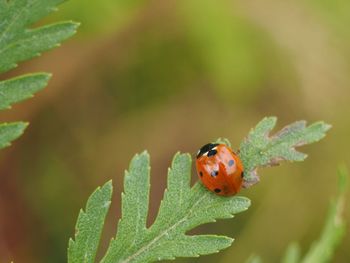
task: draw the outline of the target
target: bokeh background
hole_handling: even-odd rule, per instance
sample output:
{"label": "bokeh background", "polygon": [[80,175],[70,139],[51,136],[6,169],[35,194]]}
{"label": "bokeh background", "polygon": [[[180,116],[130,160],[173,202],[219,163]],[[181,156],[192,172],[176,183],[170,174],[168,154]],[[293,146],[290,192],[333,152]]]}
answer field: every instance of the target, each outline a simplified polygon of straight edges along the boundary
{"label": "bokeh background", "polygon": [[[47,88],[32,99],[17,105],[12,110],[1,113],[1,121],[25,120],[31,123],[25,134],[10,147],[0,152],[0,262],[44,262],[57,263],[66,262],[66,250],[68,238],[73,235],[75,222],[79,211],[95,188],[110,179],[114,182],[114,196],[103,237],[100,256],[115,233],[117,219],[120,215],[120,196],[124,171],[134,153],[148,149],[151,155],[152,175],[150,222],[154,219],[166,184],[166,171],[176,151],[195,153],[200,146],[218,137],[228,137],[236,149],[252,126],[265,116],[274,115],[279,117],[278,127],[302,118],[309,121],[324,120],[334,126],[324,141],[301,149],[309,154],[307,161],[261,170],[262,183],[240,193],[252,199],[252,208],[233,219],[206,225],[195,230],[201,233],[220,233],[235,237],[236,241],[231,247],[218,254],[192,259],[182,259],[177,262],[242,262],[253,253],[261,255],[266,262],[278,262],[290,241],[299,240],[304,253],[320,234],[331,196],[335,194],[337,182],[336,172],[338,164],[349,162],[350,104],[350,4],[348,0],[300,1],[258,0],[254,1],[226,0],[155,0],[151,1],[131,0],[104,0],[96,1],[72,0],[60,6],[60,10],[43,22],[71,19],[82,23],[78,34],[59,48],[29,62],[24,63],[5,77],[33,71],[48,71],[54,74]],[[337,251],[333,262],[350,262],[350,236],[348,235]],[[346,209],[347,221],[350,216]]]}

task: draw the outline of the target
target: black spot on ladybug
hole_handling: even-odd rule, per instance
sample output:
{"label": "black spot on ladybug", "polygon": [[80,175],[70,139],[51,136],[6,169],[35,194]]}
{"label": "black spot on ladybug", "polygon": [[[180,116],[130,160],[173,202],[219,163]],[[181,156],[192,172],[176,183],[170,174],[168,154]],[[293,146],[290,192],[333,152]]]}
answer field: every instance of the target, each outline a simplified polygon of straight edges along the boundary
{"label": "black spot on ladybug", "polygon": [[218,171],[212,171],[211,174],[212,177],[216,177],[219,173]]}
{"label": "black spot on ladybug", "polygon": [[216,188],[213,190],[217,193],[220,193],[221,191],[221,189],[217,188]]}
{"label": "black spot on ladybug", "polygon": [[244,172],[242,172],[241,175],[242,179],[244,176]]}
{"label": "black spot on ladybug", "polygon": [[229,166],[233,166],[234,164],[234,160],[232,158],[228,163]]}
{"label": "black spot on ladybug", "polygon": [[208,157],[213,156],[216,154],[217,154],[217,150],[213,150],[215,149],[211,150],[210,150],[207,155]]}
{"label": "black spot on ladybug", "polygon": [[215,144],[209,143],[201,147],[197,155],[197,158],[201,157],[203,154],[211,150],[218,145],[220,144]]}
{"label": "black spot on ladybug", "polygon": [[199,174],[202,178],[203,175],[202,170],[201,172],[200,170]]}

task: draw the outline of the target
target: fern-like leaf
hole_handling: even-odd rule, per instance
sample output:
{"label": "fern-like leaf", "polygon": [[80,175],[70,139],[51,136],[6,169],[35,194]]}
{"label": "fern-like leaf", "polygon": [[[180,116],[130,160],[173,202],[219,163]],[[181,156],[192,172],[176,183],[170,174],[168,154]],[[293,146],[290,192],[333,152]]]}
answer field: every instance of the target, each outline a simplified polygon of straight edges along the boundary
{"label": "fern-like leaf", "polygon": [[[78,24],[71,22],[61,22],[30,29],[29,27],[56,9],[56,6],[64,0],[0,0],[0,74],[16,67],[19,62],[38,56],[44,51],[48,50],[57,46],[64,40],[73,35],[76,31]],[[10,108],[12,104],[23,100],[32,97],[34,93],[42,89],[46,86],[51,75],[44,73],[40,73],[21,76],[8,80],[0,81],[0,110],[6,109]],[[2,126],[1,143],[1,147],[8,146],[12,140],[16,139],[24,131],[25,125],[18,125],[18,123],[13,123],[13,125],[5,124]],[[8,133],[12,131],[16,132],[12,136]]]}
{"label": "fern-like leaf", "polygon": [[306,126],[306,121],[297,121],[285,127],[275,134],[271,136],[269,134],[275,126],[277,121],[277,117],[267,117],[257,124],[255,128],[251,130],[246,139],[240,145],[240,155],[245,169],[244,178],[244,186],[248,187],[259,181],[259,178],[256,171],[258,167],[263,167],[277,165],[282,161],[302,161],[308,156],[294,149],[298,147],[315,142],[323,138],[331,126],[322,122],[317,122],[309,126]]}
{"label": "fern-like leaf", "polygon": [[71,239],[69,240],[68,257],[68,262],[74,263],[78,263],[82,262],[87,263],[93,263],[95,259],[96,254],[99,243],[104,222],[107,213],[111,202],[112,188],[112,184],[109,180],[102,188],[98,188],[91,196],[88,200],[85,211],[81,210],[78,217],[76,228],[75,240]]}
{"label": "fern-like leaf", "polygon": [[0,0],[0,15],[1,19],[0,28],[0,73],[16,67],[18,62],[26,60],[39,55],[43,52],[59,45],[59,43],[73,35],[76,32],[77,24],[72,22],[64,22],[43,26],[38,28],[30,29],[28,27],[55,10],[57,5],[63,2],[63,0]]}
{"label": "fern-like leaf", "polygon": [[149,155],[145,152],[140,155],[135,156],[125,177],[124,193],[122,197],[122,217],[119,223],[116,239],[112,240],[105,256],[101,262],[105,263],[124,262],[150,262],[159,260],[172,259],[176,257],[195,257],[200,255],[214,253],[229,246],[234,239],[222,236],[208,235],[191,236],[184,234],[196,226],[206,223],[213,222],[217,219],[230,218],[235,214],[245,210],[250,206],[250,201],[243,197],[236,197],[228,198],[220,197],[206,190],[199,182],[190,188],[191,166],[191,157],[187,154],[176,154],[168,174],[168,187],[164,195],[157,218],[152,226],[147,229],[146,222],[148,207],[149,185]]}
{"label": "fern-like leaf", "polygon": [[[147,229],[146,224],[148,213],[150,181],[149,155],[145,152],[132,158],[129,170],[125,173],[124,190],[122,197],[122,217],[119,222],[116,238],[111,240],[109,248],[101,262],[105,263],[128,262],[149,262],[180,257],[195,257],[205,254],[215,253],[231,245],[233,239],[224,236],[208,235],[186,235],[186,232],[201,224],[213,222],[217,219],[232,218],[234,214],[244,211],[249,207],[250,201],[243,197],[234,197],[228,198],[220,197],[206,190],[201,184],[197,183],[192,187],[190,186],[191,168],[191,157],[187,154],[176,154],[168,174],[168,187],[164,195],[164,199],[161,203],[159,213],[153,225]],[[84,242],[76,242],[70,241],[69,258],[68,262],[94,262],[92,256],[84,261],[81,256],[77,257],[71,252],[74,245],[74,251],[86,251],[87,247]],[[78,225],[77,230],[91,228],[92,221],[78,219]],[[90,214],[99,214],[99,209],[95,206],[90,210]],[[97,222],[102,228],[103,221]]]}
{"label": "fern-like leaf", "polygon": [[[231,218],[235,214],[246,210],[250,204],[250,200],[244,197],[237,196],[231,197],[221,197],[209,191],[198,182],[194,186],[190,185],[192,161],[189,154],[176,154],[168,173],[167,189],[161,202],[158,214],[154,222],[149,228],[146,224],[148,215],[150,183],[150,158],[146,151],[132,159],[129,169],[125,174],[124,185],[124,191],[122,195],[122,216],[118,224],[116,237],[112,239],[101,263],[134,262],[149,262],[174,259],[178,257],[196,257],[200,255],[215,253],[231,245],[233,239],[225,236],[209,235],[186,235],[188,231],[200,225],[222,219]],[[267,135],[277,121],[273,118],[266,118],[251,131],[248,137],[242,145],[241,152],[242,159],[249,169],[255,169],[259,166],[265,166],[277,159],[296,160],[294,156],[288,155],[293,151],[293,147],[320,139],[328,128],[325,124],[315,124],[305,128],[304,122],[298,122],[287,127],[270,139]],[[81,221],[80,229],[89,229],[89,221]],[[81,243],[74,246],[77,251],[87,249]],[[86,261],[77,261],[72,257],[68,262],[91,262],[92,258]],[[218,139],[219,142],[231,145],[227,139]],[[252,257],[250,262],[260,262],[260,258]],[[101,227],[104,222],[100,221]]]}

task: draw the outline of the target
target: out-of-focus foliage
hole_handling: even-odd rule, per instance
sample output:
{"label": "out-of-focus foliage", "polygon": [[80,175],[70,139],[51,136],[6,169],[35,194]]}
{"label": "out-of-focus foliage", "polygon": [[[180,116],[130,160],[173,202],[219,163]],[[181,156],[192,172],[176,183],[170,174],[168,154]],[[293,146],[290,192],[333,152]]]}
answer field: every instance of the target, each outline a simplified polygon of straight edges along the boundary
{"label": "out-of-focus foliage", "polygon": [[[338,193],[336,198],[330,205],[328,214],[322,234],[319,240],[315,242],[302,260],[300,258],[300,248],[298,244],[294,243],[290,244],[282,261],[282,263],[322,263],[333,262],[333,255],[336,248],[345,234],[345,224],[343,216],[345,203],[345,194],[347,187],[348,173],[343,166],[338,173],[339,180]],[[247,262],[262,262],[257,257],[253,256]]]}
{"label": "out-of-focus foliage", "polygon": [[299,244],[297,243],[291,243],[288,247],[282,260],[282,263],[298,263],[300,260],[301,255],[300,248]]}
{"label": "out-of-focus foliage", "polygon": [[69,1],[61,8],[60,12],[51,17],[51,19],[60,19],[69,17],[77,21],[83,21],[80,31],[87,36],[99,33],[105,33],[105,34],[114,30],[119,30],[136,15],[138,10],[144,6],[146,1],[142,0],[117,0],[119,1],[110,0],[92,1],[87,4],[87,2],[83,0],[77,0],[73,1]]}
{"label": "out-of-focus foliage", "polygon": [[253,255],[247,259],[246,263],[262,263],[262,261],[260,257],[255,255]]}
{"label": "out-of-focus foliage", "polygon": [[345,195],[347,186],[348,174],[343,167],[339,172],[339,187],[337,196],[335,200],[331,203],[328,214],[323,231],[319,240],[314,243],[306,255],[301,262],[304,263],[321,263],[332,262],[334,253],[336,248],[340,243],[346,232],[344,219],[343,216],[345,205]]}
{"label": "out-of-focus foliage", "polygon": [[[209,76],[213,78],[214,83],[226,97],[228,95],[244,96],[248,95],[247,89],[256,88],[265,74],[267,60],[263,59],[268,48],[267,41],[255,27],[247,20],[238,14],[235,10],[237,8],[233,1],[223,0],[219,5],[216,1],[210,0],[189,0],[187,1],[179,1],[179,11],[188,35],[199,54]],[[237,88],[232,89],[233,86]]]}
{"label": "out-of-focus foliage", "polygon": [[243,9],[237,1],[223,0],[219,5],[216,1],[210,0],[189,0],[187,1],[178,1],[178,13],[186,35],[190,40],[195,51],[198,55],[208,80],[215,86],[214,90],[222,100],[235,101],[235,103],[241,103],[254,99],[256,95],[262,87],[260,84],[266,82],[266,76],[271,76],[275,75],[282,76],[286,74],[285,69],[289,67],[288,63],[281,65],[278,55],[279,49],[267,34],[249,19],[242,14]]}
{"label": "out-of-focus foliage", "polygon": [[330,0],[320,1],[314,0],[305,1],[307,4],[321,14],[324,19],[325,17],[327,24],[328,24],[336,29],[338,33],[346,35],[348,41],[350,41],[350,33],[348,29],[348,25],[350,24],[350,19],[349,15],[350,9],[350,5],[349,1],[345,0],[334,1]]}

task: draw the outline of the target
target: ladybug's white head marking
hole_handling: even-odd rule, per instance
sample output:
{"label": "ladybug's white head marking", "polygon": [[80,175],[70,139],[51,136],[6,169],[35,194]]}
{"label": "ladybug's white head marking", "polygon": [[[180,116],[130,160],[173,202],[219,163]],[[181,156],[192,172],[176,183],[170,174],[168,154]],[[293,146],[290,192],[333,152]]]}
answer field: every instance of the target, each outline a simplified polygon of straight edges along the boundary
{"label": "ladybug's white head marking", "polygon": [[[198,158],[204,155],[204,156],[208,156],[209,152],[212,152],[214,147],[215,149],[217,145],[218,147],[218,144],[215,144],[209,143],[205,145],[199,150],[199,151],[197,155],[197,159]],[[215,152],[217,151],[215,150],[214,150]]]}

